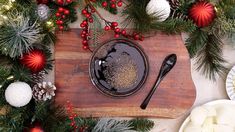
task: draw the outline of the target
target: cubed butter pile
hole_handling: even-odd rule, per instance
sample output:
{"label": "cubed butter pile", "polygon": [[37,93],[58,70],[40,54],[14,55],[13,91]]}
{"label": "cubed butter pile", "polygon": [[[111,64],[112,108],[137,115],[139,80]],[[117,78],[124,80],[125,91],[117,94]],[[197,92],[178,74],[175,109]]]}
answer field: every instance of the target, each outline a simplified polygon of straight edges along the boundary
{"label": "cubed butter pile", "polygon": [[216,107],[210,106],[203,106],[197,107],[193,109],[190,115],[190,121],[186,127],[185,126],[184,132],[235,132],[235,106],[225,105],[221,105]]}

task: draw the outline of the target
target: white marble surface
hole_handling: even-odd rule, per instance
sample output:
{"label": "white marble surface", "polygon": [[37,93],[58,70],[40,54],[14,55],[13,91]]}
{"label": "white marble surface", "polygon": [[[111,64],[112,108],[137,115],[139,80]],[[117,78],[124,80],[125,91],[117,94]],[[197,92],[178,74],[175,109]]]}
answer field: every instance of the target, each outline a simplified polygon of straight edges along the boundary
{"label": "white marble surface", "polygon": [[[195,71],[196,67],[194,64],[196,62],[192,58],[191,62],[192,66],[191,67],[192,77],[196,87],[197,92],[197,96],[196,100],[194,104],[194,107],[205,103],[213,100],[222,99],[228,99],[225,88],[225,78],[220,78],[222,77],[217,78],[217,81],[213,82],[213,81],[207,79],[197,71],[196,70]],[[151,119],[154,120],[156,125],[152,131],[153,132],[177,132],[185,118],[187,117],[190,111],[189,111],[182,116],[176,119]],[[232,44],[235,45],[235,43],[230,41],[231,40],[225,40],[224,52],[224,56],[228,62],[228,67],[231,68],[234,64],[235,66],[235,46],[233,47]],[[114,16],[105,11],[101,9],[99,9],[100,12],[106,19],[121,22],[122,19],[119,14],[118,16]],[[72,28],[79,28],[80,22],[82,20],[80,15],[78,15],[78,21],[72,24],[71,25]]]}

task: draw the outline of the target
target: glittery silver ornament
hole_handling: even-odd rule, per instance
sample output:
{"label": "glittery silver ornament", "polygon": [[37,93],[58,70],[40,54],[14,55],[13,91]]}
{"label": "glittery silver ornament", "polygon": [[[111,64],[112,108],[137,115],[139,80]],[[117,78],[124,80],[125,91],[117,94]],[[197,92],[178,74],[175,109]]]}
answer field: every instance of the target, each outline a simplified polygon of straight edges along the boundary
{"label": "glittery silver ornament", "polygon": [[44,4],[39,4],[37,8],[37,13],[40,19],[43,20],[47,20],[50,16],[50,10],[48,6]]}

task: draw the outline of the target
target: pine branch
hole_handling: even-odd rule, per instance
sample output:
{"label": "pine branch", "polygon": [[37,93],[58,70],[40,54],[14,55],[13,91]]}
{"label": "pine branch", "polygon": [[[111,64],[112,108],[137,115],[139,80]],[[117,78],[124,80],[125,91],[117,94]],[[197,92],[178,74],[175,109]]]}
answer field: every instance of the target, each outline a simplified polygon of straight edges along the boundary
{"label": "pine branch", "polygon": [[32,47],[32,44],[36,43],[41,37],[40,30],[41,32],[41,30],[37,22],[38,21],[31,21],[30,18],[26,17],[21,13],[13,12],[15,13],[11,12],[8,15],[8,19],[5,21],[4,22],[3,26],[0,27],[1,30],[0,35],[0,50],[1,50],[3,54],[8,55],[13,58],[17,57],[22,56],[24,52],[28,52]]}
{"label": "pine branch", "polygon": [[93,132],[137,132],[133,130],[132,129],[131,124],[129,122],[125,121],[120,121],[112,119],[102,118],[104,119],[100,119],[92,131]]}
{"label": "pine branch", "polygon": [[132,127],[133,127],[133,129],[139,132],[149,132],[154,126],[154,122],[150,120],[146,119],[138,118],[134,119],[133,119],[128,122],[130,122]]}
{"label": "pine branch", "polygon": [[94,22],[92,23],[90,27],[92,28],[90,28],[92,31],[91,39],[93,42],[92,46],[91,44],[90,46],[94,47],[93,48],[97,47],[100,43],[100,36],[101,38],[103,34],[102,27],[100,20],[95,14],[93,17]]}
{"label": "pine branch", "polygon": [[208,36],[207,32],[204,31],[200,29],[198,29],[196,30],[190,34],[188,39],[186,41],[186,46],[190,55],[191,58],[195,57],[195,56],[198,52],[199,51],[204,47],[208,38]]}
{"label": "pine branch", "polygon": [[223,12],[227,18],[231,19],[235,19],[235,0],[222,0],[217,3],[219,4],[216,4],[216,6],[219,12]]}
{"label": "pine branch", "polygon": [[222,43],[220,38],[214,34],[210,34],[212,35],[209,35],[205,43],[205,45],[197,54],[197,61],[198,67],[197,69],[202,71],[202,73],[206,75],[209,79],[214,79],[215,81],[215,77],[218,75],[222,76],[226,74],[228,71],[228,69],[223,65],[226,61],[223,59],[222,54]]}

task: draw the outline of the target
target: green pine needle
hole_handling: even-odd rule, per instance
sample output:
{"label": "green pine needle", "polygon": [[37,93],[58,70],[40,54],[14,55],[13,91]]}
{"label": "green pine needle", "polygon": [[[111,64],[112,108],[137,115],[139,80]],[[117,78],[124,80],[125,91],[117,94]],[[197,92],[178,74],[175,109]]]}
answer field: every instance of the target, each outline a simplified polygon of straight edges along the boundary
{"label": "green pine needle", "polygon": [[133,119],[128,122],[130,122],[132,127],[133,127],[133,129],[139,132],[149,132],[154,126],[154,122],[150,120],[141,118],[135,118],[137,119]]}
{"label": "green pine needle", "polygon": [[8,14],[8,18],[0,28],[1,32],[0,33],[0,50],[1,50],[3,54],[8,55],[13,58],[17,57],[22,56],[24,52],[28,52],[32,47],[33,44],[39,41],[39,40],[42,36],[41,32],[40,34],[41,29],[39,23],[38,25],[37,21],[31,21],[29,17],[27,17],[20,13],[15,12],[13,15],[13,12]]}

